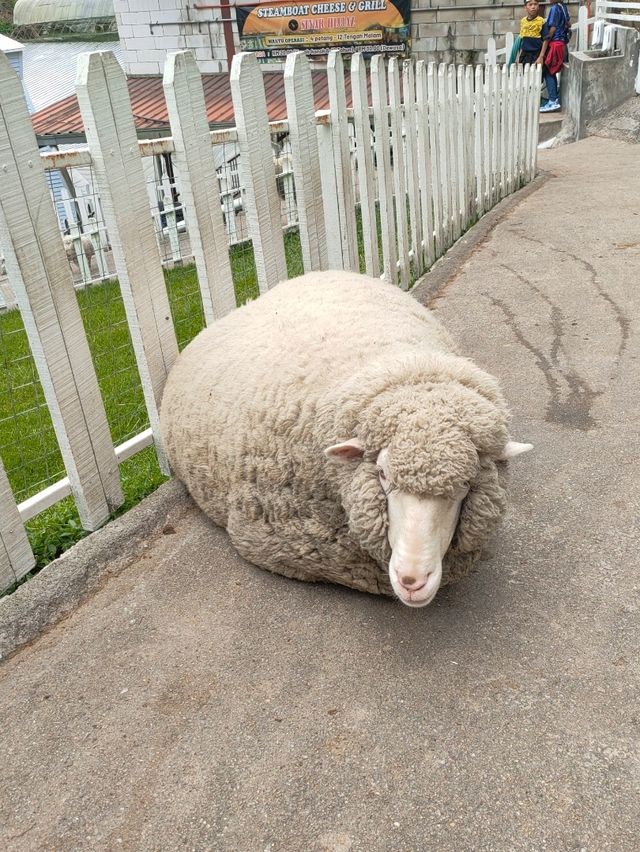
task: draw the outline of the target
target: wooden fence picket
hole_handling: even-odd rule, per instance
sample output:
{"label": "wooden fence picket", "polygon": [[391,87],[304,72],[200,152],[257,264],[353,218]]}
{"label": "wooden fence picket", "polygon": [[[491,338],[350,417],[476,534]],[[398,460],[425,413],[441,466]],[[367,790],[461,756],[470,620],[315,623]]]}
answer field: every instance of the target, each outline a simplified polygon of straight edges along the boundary
{"label": "wooden fence picket", "polygon": [[111,242],[115,266],[119,281],[146,404],[161,469],[168,474],[169,469],[160,434],[158,411],[166,377],[177,355],[178,350],[159,250],[155,235],[125,75],[112,52],[82,53],[78,59],[77,95],[104,215]]}
{"label": "wooden fence picket", "polygon": [[317,137],[320,165],[321,182],[326,234],[328,267],[332,269],[342,269],[343,259],[338,200],[338,188],[335,175],[332,131],[329,121],[317,125]]}
{"label": "wooden fence picket", "polygon": [[484,164],[484,210],[490,209],[492,205],[493,183],[491,167],[492,150],[491,127],[492,129],[491,115],[492,93],[493,76],[490,70],[496,66],[492,65],[484,68],[484,101],[482,119],[483,117],[483,142]]}
{"label": "wooden fence picket", "polygon": [[531,142],[534,131],[533,121],[534,117],[532,114],[531,105],[533,99],[535,68],[534,64],[531,66],[527,66],[525,70],[523,92],[523,118],[526,128],[526,134],[523,140],[522,163],[522,184],[526,183],[531,180],[530,167],[530,158]]}
{"label": "wooden fence picket", "polygon": [[395,215],[395,229],[397,237],[399,268],[399,281],[402,288],[407,289],[409,284],[410,268],[407,211],[407,202],[403,132],[402,104],[400,92],[400,71],[397,57],[390,57],[388,64],[388,74],[389,100],[392,140],[394,201]]}
{"label": "wooden fence picket", "polygon": [[500,198],[504,198],[508,192],[507,178],[508,174],[507,165],[507,144],[508,104],[507,95],[508,73],[508,66],[503,64],[499,75],[498,82],[500,93],[500,98],[498,107],[500,115],[500,160],[499,164],[500,182]]}
{"label": "wooden fence picket", "polygon": [[522,138],[522,149],[520,158],[521,184],[528,180],[528,171],[529,167],[527,154],[530,148],[530,142],[532,130],[531,123],[530,98],[531,85],[530,84],[532,66],[528,65],[523,68],[522,99],[522,121],[523,125]]}
{"label": "wooden fence picket", "polygon": [[519,155],[518,146],[521,128],[520,125],[520,93],[519,89],[520,77],[520,68],[514,64],[513,82],[512,86],[513,106],[513,179],[514,192],[519,188]]}
{"label": "wooden fence picket", "polygon": [[104,406],[84,329],[68,263],[42,162],[20,82],[5,56],[0,52],[0,241],[9,277],[22,317],[82,524],[88,530],[98,528],[123,501],[118,467]]}
{"label": "wooden fence picket", "polygon": [[589,12],[587,6],[580,6],[578,10],[578,17],[577,38],[576,49],[579,51],[584,51],[588,49],[588,24],[587,24]]}
{"label": "wooden fence picket", "polygon": [[532,123],[533,131],[531,141],[531,148],[529,152],[530,165],[529,180],[535,178],[537,166],[537,155],[539,135],[539,118],[540,96],[542,72],[542,66],[535,65],[533,76],[533,89],[531,95],[531,101],[530,108],[532,112]]}
{"label": "wooden fence picket", "polygon": [[341,268],[359,272],[359,263],[355,206],[349,145],[349,135],[344,76],[344,67],[341,52],[332,50],[329,55],[327,65],[327,77],[331,118],[331,131],[333,154],[333,160],[337,190],[339,224],[341,240],[342,258]]}
{"label": "wooden fence picket", "polygon": [[521,119],[521,86],[522,76],[521,67],[516,66],[514,77],[514,154],[513,162],[514,164],[514,189],[517,190],[520,186],[520,152],[519,147],[521,139],[522,128]]}
{"label": "wooden fence picket", "polygon": [[376,158],[380,215],[382,235],[384,276],[389,283],[396,284],[398,280],[396,235],[394,221],[393,179],[391,164],[389,125],[389,113],[387,89],[387,77],[383,57],[378,54],[372,57],[370,70],[373,111],[374,117]]}
{"label": "wooden fence picket", "polygon": [[456,91],[455,105],[456,109],[456,149],[458,184],[458,195],[457,199],[459,236],[466,229],[467,223],[465,212],[466,184],[465,145],[465,122],[464,99],[464,66],[460,65],[456,69],[457,77],[455,81]]}
{"label": "wooden fence picket", "polygon": [[438,67],[437,82],[437,116],[438,138],[437,142],[439,153],[440,179],[441,185],[443,235],[442,252],[446,251],[451,244],[452,227],[450,149],[449,142],[449,114],[447,98],[447,66],[441,63]]}
{"label": "wooden fence picket", "polygon": [[500,154],[500,137],[499,110],[498,108],[500,96],[499,85],[500,80],[499,76],[498,67],[495,65],[487,69],[492,79],[491,88],[491,98],[490,107],[492,119],[491,122],[491,170],[492,182],[491,205],[495,204],[500,198],[499,170]]}
{"label": "wooden fence picket", "polygon": [[485,59],[485,62],[490,65],[496,65],[497,61],[497,56],[496,41],[494,37],[489,37],[487,41],[487,47]]}
{"label": "wooden fence picket", "polygon": [[521,75],[519,66],[514,66],[512,95],[513,93],[513,163],[514,185],[514,191],[519,188],[519,153],[518,146],[520,139],[520,133],[521,129],[520,122],[520,83]]}
{"label": "wooden fence picket", "polygon": [[466,172],[466,220],[468,225],[473,224],[475,217],[475,181],[474,158],[474,71],[472,66],[468,65],[465,69],[464,86],[465,114],[465,150]]}
{"label": "wooden fence picket", "polygon": [[538,80],[541,69],[537,66],[531,66],[529,78],[529,88],[527,99],[529,116],[530,132],[527,149],[525,156],[527,165],[526,180],[529,181],[535,177],[534,164],[533,162],[535,157],[534,144],[537,149],[538,139],[539,107]]}
{"label": "wooden fence picket", "polygon": [[1,459],[0,460],[0,594],[30,571],[35,566],[35,560],[24,529]]}
{"label": "wooden fence picket", "polygon": [[526,180],[530,181],[535,175],[533,168],[533,162],[532,151],[535,140],[537,146],[537,124],[539,120],[538,109],[540,108],[536,102],[537,80],[537,68],[535,65],[531,67],[529,75],[529,83],[527,97],[527,106],[529,130],[525,155],[526,169]]}
{"label": "wooden fence picket", "polygon": [[366,273],[374,277],[380,277],[380,264],[377,225],[375,179],[375,173],[371,143],[372,139],[367,86],[366,66],[362,54],[355,54],[351,61],[351,87],[353,104],[354,124],[356,136],[356,151],[362,225]]}
{"label": "wooden fence picket", "polygon": [[208,325],[235,308],[236,302],[226,234],[222,214],[201,76],[192,52],[184,51],[167,54],[163,83],[174,146],[173,156],[178,172],[191,248],[195,261],[205,320]]}
{"label": "wooden fence picket", "polygon": [[517,188],[520,188],[522,180],[522,153],[521,146],[523,142],[524,129],[523,114],[523,83],[524,77],[522,67],[519,66],[516,77],[517,106],[516,123],[516,172],[518,177],[517,182]]}
{"label": "wooden fence picket", "polygon": [[432,154],[430,144],[429,127],[427,67],[423,60],[419,60],[416,65],[415,74],[417,118],[417,151],[419,195],[422,241],[421,252],[423,269],[431,266],[435,257],[434,248],[433,175]]}
{"label": "wooden fence picket", "polygon": [[403,92],[406,153],[406,173],[407,193],[409,204],[410,230],[410,249],[412,253],[415,273],[418,277],[424,270],[424,232],[422,220],[422,211],[419,194],[418,153],[417,118],[415,76],[413,60],[404,60],[403,65]]}
{"label": "wooden fence picket", "polygon": [[508,147],[508,183],[509,193],[513,192],[516,186],[515,165],[515,92],[516,64],[509,67],[507,95],[508,102],[507,123]]}
{"label": "wooden fence picket", "polygon": [[495,156],[493,126],[494,87],[495,79],[494,70],[496,65],[490,65],[484,67],[484,78],[485,100],[484,116],[485,126],[483,130],[485,145],[485,175],[486,209],[490,209],[494,203],[493,199],[495,186],[494,182],[493,161]]}
{"label": "wooden fence picket", "polygon": [[255,54],[244,52],[235,55],[232,62],[230,82],[240,153],[240,169],[248,230],[253,244],[259,290],[263,293],[288,277],[282,227],[281,205],[277,189],[276,176],[262,73]]}
{"label": "wooden fence picket", "polygon": [[431,169],[430,182],[432,195],[435,247],[435,258],[440,257],[445,249],[445,222],[443,180],[441,164],[442,157],[440,148],[438,82],[438,74],[435,63],[431,62],[427,67],[427,98],[429,129],[429,144],[431,155]]}
{"label": "wooden fence picket", "polygon": [[476,216],[480,217],[485,210],[484,193],[485,178],[483,165],[484,161],[483,153],[484,139],[483,127],[484,97],[483,66],[476,66],[475,71],[474,104],[475,119],[474,124],[474,157],[476,181],[475,194],[475,208]]}
{"label": "wooden fence picket", "polygon": [[448,140],[449,146],[448,153],[450,164],[450,195],[451,227],[451,243],[459,238],[461,231],[459,201],[459,165],[457,155],[458,135],[458,108],[456,86],[456,67],[448,64],[446,71],[447,116],[448,122]]}
{"label": "wooden fence picket", "polygon": [[318,142],[315,124],[315,110],[311,72],[309,62],[305,54],[300,51],[288,55],[285,63],[284,80],[289,126],[289,134],[303,263],[305,271],[328,269],[328,260]]}

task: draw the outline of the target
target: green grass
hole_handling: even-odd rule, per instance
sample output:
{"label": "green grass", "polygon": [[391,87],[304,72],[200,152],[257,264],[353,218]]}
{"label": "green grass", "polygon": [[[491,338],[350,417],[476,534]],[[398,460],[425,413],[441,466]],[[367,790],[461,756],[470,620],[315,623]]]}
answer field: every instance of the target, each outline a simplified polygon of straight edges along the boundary
{"label": "green grass", "polygon": [[[0,315],[0,454],[16,499],[21,502],[65,476],[65,470],[20,313],[12,311]],[[110,280],[77,292],[78,302],[97,374],[113,442],[116,446],[149,427],[148,418],[118,282]],[[36,572],[85,535],[73,499],[66,498],[27,523],[27,533],[36,558]],[[178,344],[181,350],[205,325],[195,265],[165,270],[165,277]],[[159,468],[154,450],[151,446],[120,465],[125,502],[114,517],[129,509],[166,480]],[[243,243],[229,249],[237,304],[242,304],[258,296],[255,262],[251,243]],[[289,277],[300,275],[303,271],[300,241],[297,231],[285,233],[285,249]]]}
{"label": "green grass", "polygon": [[0,34],[10,36],[13,31],[13,8],[15,4],[15,0],[0,0]]}

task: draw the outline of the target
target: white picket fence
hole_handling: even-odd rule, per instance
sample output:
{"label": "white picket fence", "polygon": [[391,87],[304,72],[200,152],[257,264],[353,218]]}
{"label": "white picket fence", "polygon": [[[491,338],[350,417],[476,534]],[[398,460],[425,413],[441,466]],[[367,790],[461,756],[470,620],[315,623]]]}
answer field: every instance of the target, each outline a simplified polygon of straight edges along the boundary
{"label": "white picket fence", "polygon": [[[342,56],[333,52],[327,64],[330,110],[315,113],[310,67],[303,53],[288,56],[284,76],[288,118],[269,124],[260,67],[251,53],[235,56],[230,79],[237,127],[211,133],[207,123],[202,85],[194,58],[187,52],[168,55],[163,84],[173,133],[169,139],[137,141],[124,74],[111,52],[95,52],[79,58],[77,90],[88,146],[51,156],[39,152],[18,79],[0,54],[0,243],[68,476],[17,506],[0,462],[0,591],[32,569],[33,557],[23,529],[24,521],[72,493],[84,528],[94,530],[123,502],[118,465],[122,461],[153,442],[163,471],[169,472],[158,428],[158,409],[164,382],[178,351],[141,159],[162,152],[171,153],[180,178],[185,219],[195,261],[204,317],[208,325],[235,308],[236,300],[211,146],[232,140],[238,145],[248,231],[252,241],[260,293],[287,277],[282,220],[270,134],[287,132],[304,271],[329,268],[360,270],[356,207],[360,210],[365,271],[406,289],[486,210],[533,178],[536,168],[540,71],[535,68],[458,67],[372,58],[369,75],[361,57],[355,55],[350,70],[353,106],[347,110]],[[90,166],[98,187],[151,428],[114,448],[55,213],[46,182],[46,170],[54,166]]]}
{"label": "white picket fence", "polygon": [[621,21],[640,25],[640,3],[636,2],[612,2],[612,0],[596,0],[596,9],[595,18],[603,20],[616,22]]}

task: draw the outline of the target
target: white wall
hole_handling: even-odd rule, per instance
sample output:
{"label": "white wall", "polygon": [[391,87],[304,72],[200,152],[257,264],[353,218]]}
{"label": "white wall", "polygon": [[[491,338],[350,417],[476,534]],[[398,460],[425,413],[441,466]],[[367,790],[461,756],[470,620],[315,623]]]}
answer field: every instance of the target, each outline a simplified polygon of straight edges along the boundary
{"label": "white wall", "polygon": [[[221,13],[220,9],[195,10],[189,0],[113,0],[118,30],[123,49],[123,62],[127,74],[162,74],[167,52],[188,49],[193,51],[201,73],[212,73],[228,70]],[[234,38],[236,38],[235,15],[232,10]]]}

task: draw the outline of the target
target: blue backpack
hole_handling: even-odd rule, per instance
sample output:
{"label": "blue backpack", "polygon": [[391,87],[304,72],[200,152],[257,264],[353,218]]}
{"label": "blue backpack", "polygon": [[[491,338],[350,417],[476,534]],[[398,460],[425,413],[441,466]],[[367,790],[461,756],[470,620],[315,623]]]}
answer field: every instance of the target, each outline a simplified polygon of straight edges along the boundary
{"label": "blue backpack", "polygon": [[572,32],[570,24],[570,17],[566,6],[562,3],[558,4],[562,10],[564,18],[564,41],[567,45],[569,43],[572,37]]}

